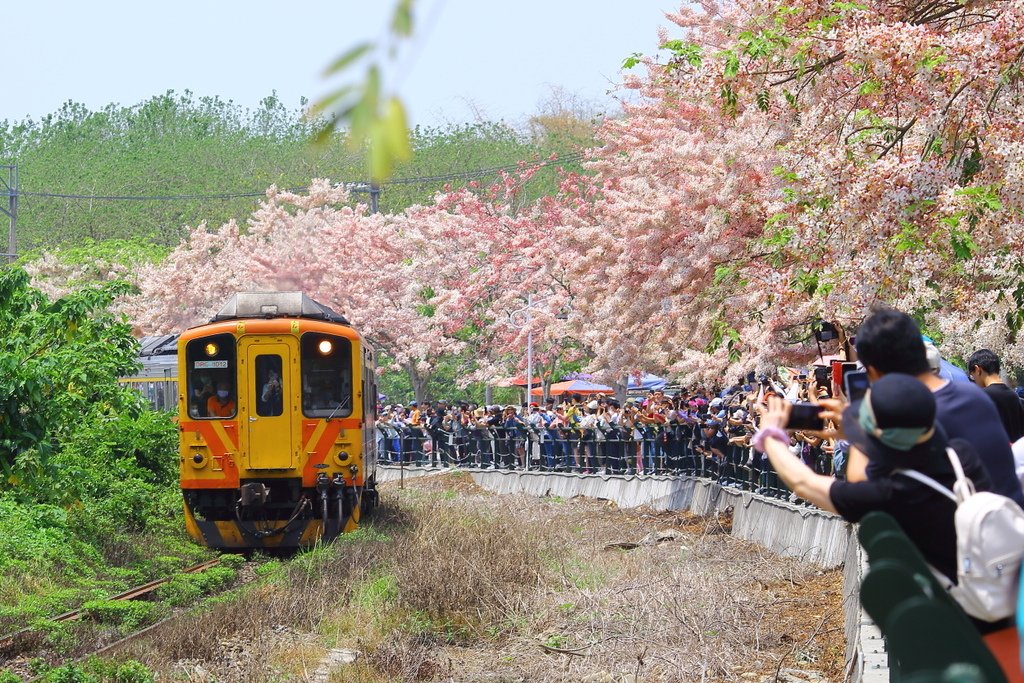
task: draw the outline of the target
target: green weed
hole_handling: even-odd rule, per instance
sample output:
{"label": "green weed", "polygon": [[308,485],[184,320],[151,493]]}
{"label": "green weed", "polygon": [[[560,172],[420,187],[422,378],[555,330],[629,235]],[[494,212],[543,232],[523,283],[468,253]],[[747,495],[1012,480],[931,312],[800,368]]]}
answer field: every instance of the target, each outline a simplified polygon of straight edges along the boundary
{"label": "green weed", "polygon": [[156,610],[156,605],[152,603],[136,601],[95,600],[84,603],[81,608],[86,617],[102,623],[116,626],[121,633],[128,633],[153,620]]}
{"label": "green weed", "polygon": [[353,591],[353,603],[369,611],[381,610],[387,603],[394,601],[397,595],[397,578],[392,574],[385,574],[364,582],[356,586]]}
{"label": "green weed", "polygon": [[156,592],[157,597],[171,606],[183,606],[192,604],[199,600],[202,596],[219,591],[234,581],[236,574],[235,570],[226,566],[218,565],[197,573],[179,574],[175,576],[167,583],[159,587]]}

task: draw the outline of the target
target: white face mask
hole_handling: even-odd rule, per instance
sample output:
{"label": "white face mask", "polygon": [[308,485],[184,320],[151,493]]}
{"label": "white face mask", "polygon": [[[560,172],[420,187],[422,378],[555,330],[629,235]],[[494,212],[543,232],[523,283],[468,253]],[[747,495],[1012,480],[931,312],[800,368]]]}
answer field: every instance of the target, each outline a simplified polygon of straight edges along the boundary
{"label": "white face mask", "polygon": [[218,390],[217,393],[218,397],[222,399],[227,399],[230,394],[231,393],[227,390]]}

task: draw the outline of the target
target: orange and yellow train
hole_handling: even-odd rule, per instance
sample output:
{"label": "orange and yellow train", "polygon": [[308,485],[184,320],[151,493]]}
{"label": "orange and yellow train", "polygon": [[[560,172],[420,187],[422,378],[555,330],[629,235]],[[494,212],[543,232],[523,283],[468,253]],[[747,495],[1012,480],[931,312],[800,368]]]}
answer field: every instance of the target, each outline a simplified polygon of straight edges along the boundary
{"label": "orange and yellow train", "polygon": [[180,438],[180,477],[187,530],[198,542],[217,549],[282,548],[304,547],[357,528],[361,515],[376,505],[376,444],[373,431],[376,396],[373,350],[342,316],[298,292],[251,292],[235,294],[210,322],[184,331],[178,341],[178,403]]}

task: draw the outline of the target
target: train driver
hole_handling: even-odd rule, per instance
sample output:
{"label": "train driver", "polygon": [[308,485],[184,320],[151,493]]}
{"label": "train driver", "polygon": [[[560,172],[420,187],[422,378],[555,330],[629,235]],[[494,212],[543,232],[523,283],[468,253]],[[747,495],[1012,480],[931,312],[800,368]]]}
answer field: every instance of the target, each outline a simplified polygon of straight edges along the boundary
{"label": "train driver", "polygon": [[207,415],[210,417],[233,417],[236,411],[236,403],[234,399],[231,395],[231,388],[229,383],[225,381],[219,381],[217,385],[216,395],[210,397],[207,403]]}

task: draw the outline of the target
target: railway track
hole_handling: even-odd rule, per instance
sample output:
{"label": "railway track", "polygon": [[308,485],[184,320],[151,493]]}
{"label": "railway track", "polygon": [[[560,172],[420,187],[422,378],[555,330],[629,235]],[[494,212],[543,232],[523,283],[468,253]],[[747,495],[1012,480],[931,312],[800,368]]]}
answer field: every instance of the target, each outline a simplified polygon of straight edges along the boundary
{"label": "railway track", "polygon": [[[145,583],[113,596],[107,599],[114,601],[127,601],[141,598],[153,592],[161,586],[171,581],[173,577],[168,577]],[[38,631],[30,627],[27,627],[0,637],[0,656],[9,656],[12,651],[17,649],[18,642]],[[83,610],[73,610],[50,618],[52,622],[65,622],[78,620],[82,618]],[[206,561],[185,569],[182,573],[198,573],[218,565],[222,562],[218,559]],[[135,637],[142,632],[137,632],[128,638]]]}

